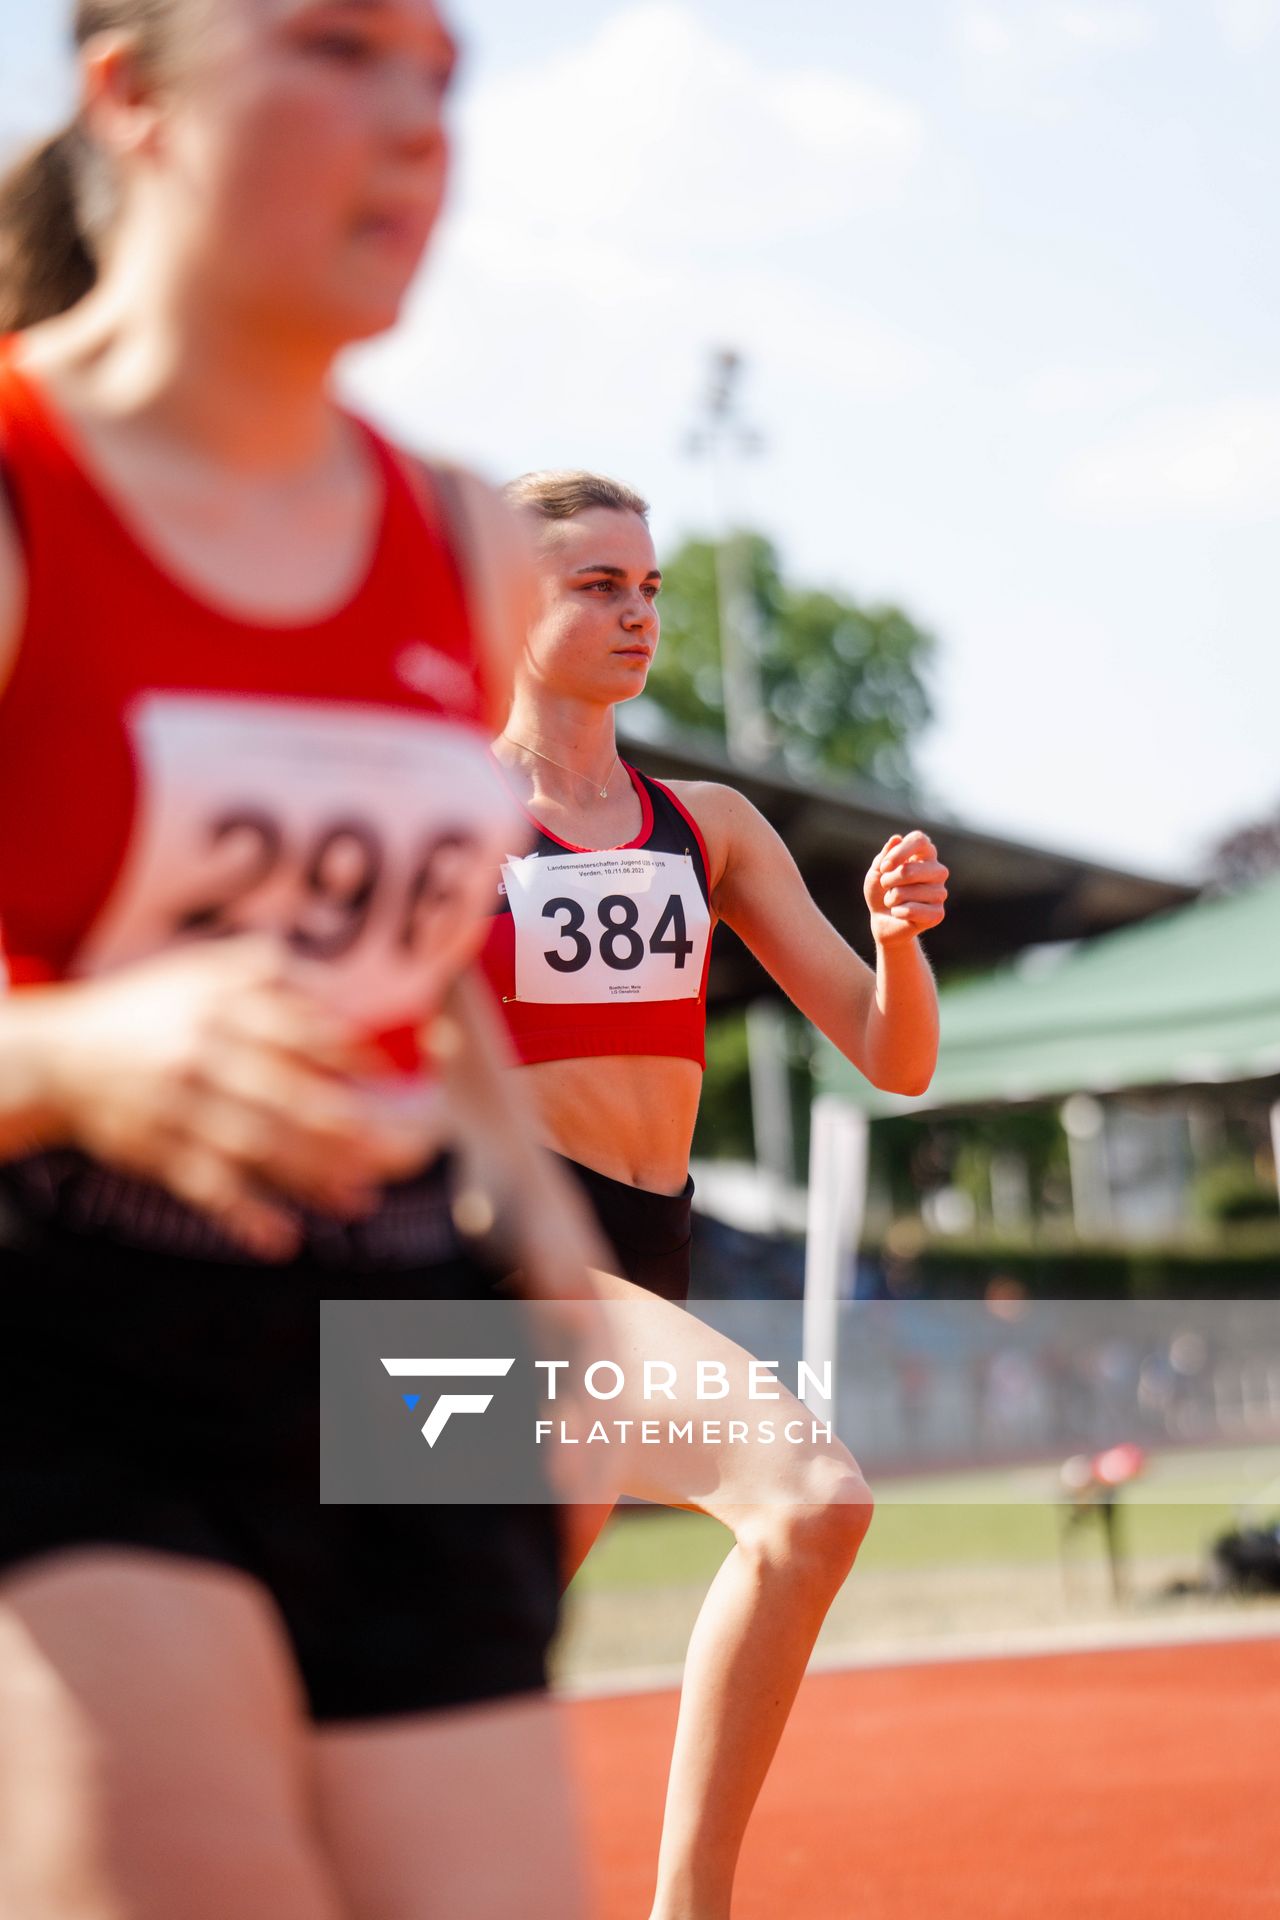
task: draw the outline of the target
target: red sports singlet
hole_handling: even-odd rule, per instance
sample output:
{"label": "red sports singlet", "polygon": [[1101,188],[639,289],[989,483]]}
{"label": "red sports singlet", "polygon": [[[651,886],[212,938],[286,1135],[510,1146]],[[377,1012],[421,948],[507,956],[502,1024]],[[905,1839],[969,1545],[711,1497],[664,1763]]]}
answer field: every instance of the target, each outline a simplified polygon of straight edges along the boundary
{"label": "red sports singlet", "polygon": [[[0,470],[24,550],[28,593],[16,662],[0,701],[0,956],[13,987],[87,976],[137,963],[180,942],[254,930],[278,935],[293,949],[316,990],[382,1042],[390,1065],[417,1065],[416,1033],[481,939],[495,871],[524,828],[488,753],[481,669],[461,581],[443,532],[428,520],[406,463],[366,428],[385,496],[380,527],[364,580],[341,610],[310,624],[258,624],[221,610],[178,582],[148,551],[87,472],[70,431],[15,363],[12,341],[0,341]],[[23,1220],[60,1220],[144,1247],[223,1258],[220,1232],[159,1188],[62,1152],[6,1164],[0,1181]],[[348,1231],[404,1260],[426,1257],[439,1235],[437,1200],[425,1210],[420,1237],[394,1195],[380,1214]]]}
{"label": "red sports singlet", "polygon": [[166,572],[95,484],[66,426],[15,363],[12,340],[0,340],[0,468],[24,549],[29,597],[15,668],[0,698],[0,929],[6,973],[14,985],[92,974],[140,960],[178,941],[252,929],[274,931],[316,966],[322,990],[375,1034],[403,1034],[421,1021],[479,932],[497,862],[514,844],[516,811],[484,750],[482,675],[460,578],[440,526],[429,523],[397,454],[366,428],[385,491],[380,530],[364,581],[341,610],[308,625],[259,624],[220,610]]}
{"label": "red sports singlet", "polygon": [[[459,576],[406,463],[370,434],[385,505],[367,574],[344,608],[318,622],[271,626],[232,616],[181,585],[146,550],[87,471],[71,436],[0,340],[0,475],[20,537],[30,593],[12,677],[0,693],[0,926],[14,983],[54,982],[125,966],[180,942],[255,928],[283,937],[334,1001],[379,1035],[416,1026],[481,935],[499,859],[520,843],[521,820],[488,755],[480,670]],[[499,1276],[463,1249],[452,1214],[447,1158],[387,1187],[373,1212],[350,1220],[298,1205],[299,1253],[266,1266],[166,1188],[63,1146],[0,1164],[0,1576],[56,1552],[120,1548],[232,1569],[271,1604],[314,1719],[347,1723],[540,1690],[557,1611],[561,1541],[550,1489],[543,1505],[323,1502],[322,1301],[492,1301]],[[369,1381],[368,1430],[426,1451],[397,1392]],[[218,1662],[193,1626],[193,1659]]]}
{"label": "red sports singlet", "polygon": [[692,816],[663,784],[626,767],[642,805],[641,833],[625,847],[595,851],[579,849],[551,834],[530,814],[536,837],[532,853],[505,861],[499,901],[482,955],[484,970],[502,1006],[521,1063],[613,1054],[685,1058],[705,1067],[706,984],[711,942],[708,866],[703,838]]}

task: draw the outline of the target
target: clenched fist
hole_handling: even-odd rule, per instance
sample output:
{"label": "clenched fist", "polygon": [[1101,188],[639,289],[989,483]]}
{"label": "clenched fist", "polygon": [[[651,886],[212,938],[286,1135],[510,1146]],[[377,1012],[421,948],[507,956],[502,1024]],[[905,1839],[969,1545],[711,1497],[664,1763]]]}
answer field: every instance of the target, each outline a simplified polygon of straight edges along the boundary
{"label": "clenched fist", "polygon": [[935,846],[923,831],[916,829],[905,835],[893,834],[874,860],[864,882],[864,894],[870,913],[872,931],[877,944],[884,945],[915,938],[939,925],[945,915],[948,869],[939,862]]}

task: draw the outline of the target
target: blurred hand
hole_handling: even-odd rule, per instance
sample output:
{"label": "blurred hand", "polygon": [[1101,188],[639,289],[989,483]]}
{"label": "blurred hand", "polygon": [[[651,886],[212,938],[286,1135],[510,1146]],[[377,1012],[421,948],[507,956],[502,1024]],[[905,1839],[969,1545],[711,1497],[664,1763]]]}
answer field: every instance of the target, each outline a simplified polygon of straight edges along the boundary
{"label": "blurred hand", "polygon": [[[595,1291],[589,1270],[612,1268],[616,1260],[583,1196],[539,1143],[522,1089],[503,1069],[503,1037],[493,1031],[483,988],[467,980],[454,988],[448,1011],[431,1030],[431,1048],[441,1073],[444,1127],[457,1161],[455,1216],[463,1233],[491,1244],[501,1262],[517,1271],[520,1290],[541,1301],[591,1305]],[[583,1312],[582,1325],[593,1324],[592,1315]]]}
{"label": "blurred hand", "polygon": [[892,835],[873,862],[864,882],[864,896],[870,911],[872,933],[878,945],[887,945],[917,937],[938,925],[944,917],[949,870],[939,862],[933,842],[919,829],[904,835]]}
{"label": "blurred hand", "polygon": [[381,1185],[414,1172],[424,1159],[420,1126],[410,1128],[358,1080],[374,1081],[386,1065],[347,1021],[332,1013],[305,983],[301,966],[270,938],[248,936],[186,948],[108,977],[65,986],[49,997],[51,1096],[56,1136],[117,1168],[151,1179],[215,1220],[231,1239],[263,1259],[288,1259],[300,1244],[296,1205],[351,1218],[371,1209]]}
{"label": "blurred hand", "polygon": [[[582,1193],[537,1140],[531,1111],[510,1065],[510,1050],[486,984],[466,975],[452,989],[443,1012],[425,1038],[440,1070],[449,1142],[456,1156],[455,1219],[462,1232],[482,1244],[484,1257],[507,1272],[506,1286],[531,1302],[531,1333],[541,1358],[568,1360],[569,1368],[545,1413],[572,1432],[586,1434],[597,1409],[582,1386],[584,1369],[594,1361],[614,1358],[616,1342],[598,1278],[617,1264]],[[607,1448],[579,1445],[548,1447],[547,1470],[558,1502],[590,1505],[613,1497]]]}

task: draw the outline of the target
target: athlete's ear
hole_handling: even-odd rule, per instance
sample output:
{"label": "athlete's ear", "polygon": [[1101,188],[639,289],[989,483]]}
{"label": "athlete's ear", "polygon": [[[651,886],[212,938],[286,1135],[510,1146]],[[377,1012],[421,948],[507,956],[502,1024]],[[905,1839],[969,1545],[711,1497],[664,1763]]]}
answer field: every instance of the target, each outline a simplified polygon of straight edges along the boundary
{"label": "athlete's ear", "polygon": [[155,149],[162,117],[161,104],[154,85],[145,75],[135,36],[125,31],[105,31],[91,37],[80,51],[80,66],[83,95],[80,119],[94,142],[117,164],[134,155]]}

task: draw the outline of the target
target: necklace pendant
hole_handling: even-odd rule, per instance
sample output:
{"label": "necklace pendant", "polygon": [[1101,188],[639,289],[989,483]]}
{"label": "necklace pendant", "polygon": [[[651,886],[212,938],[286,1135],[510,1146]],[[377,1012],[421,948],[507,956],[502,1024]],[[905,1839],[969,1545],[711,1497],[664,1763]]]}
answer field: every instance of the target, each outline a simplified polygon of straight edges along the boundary
{"label": "necklace pendant", "polygon": [[601,788],[599,796],[602,799],[607,799],[607,788]]}

